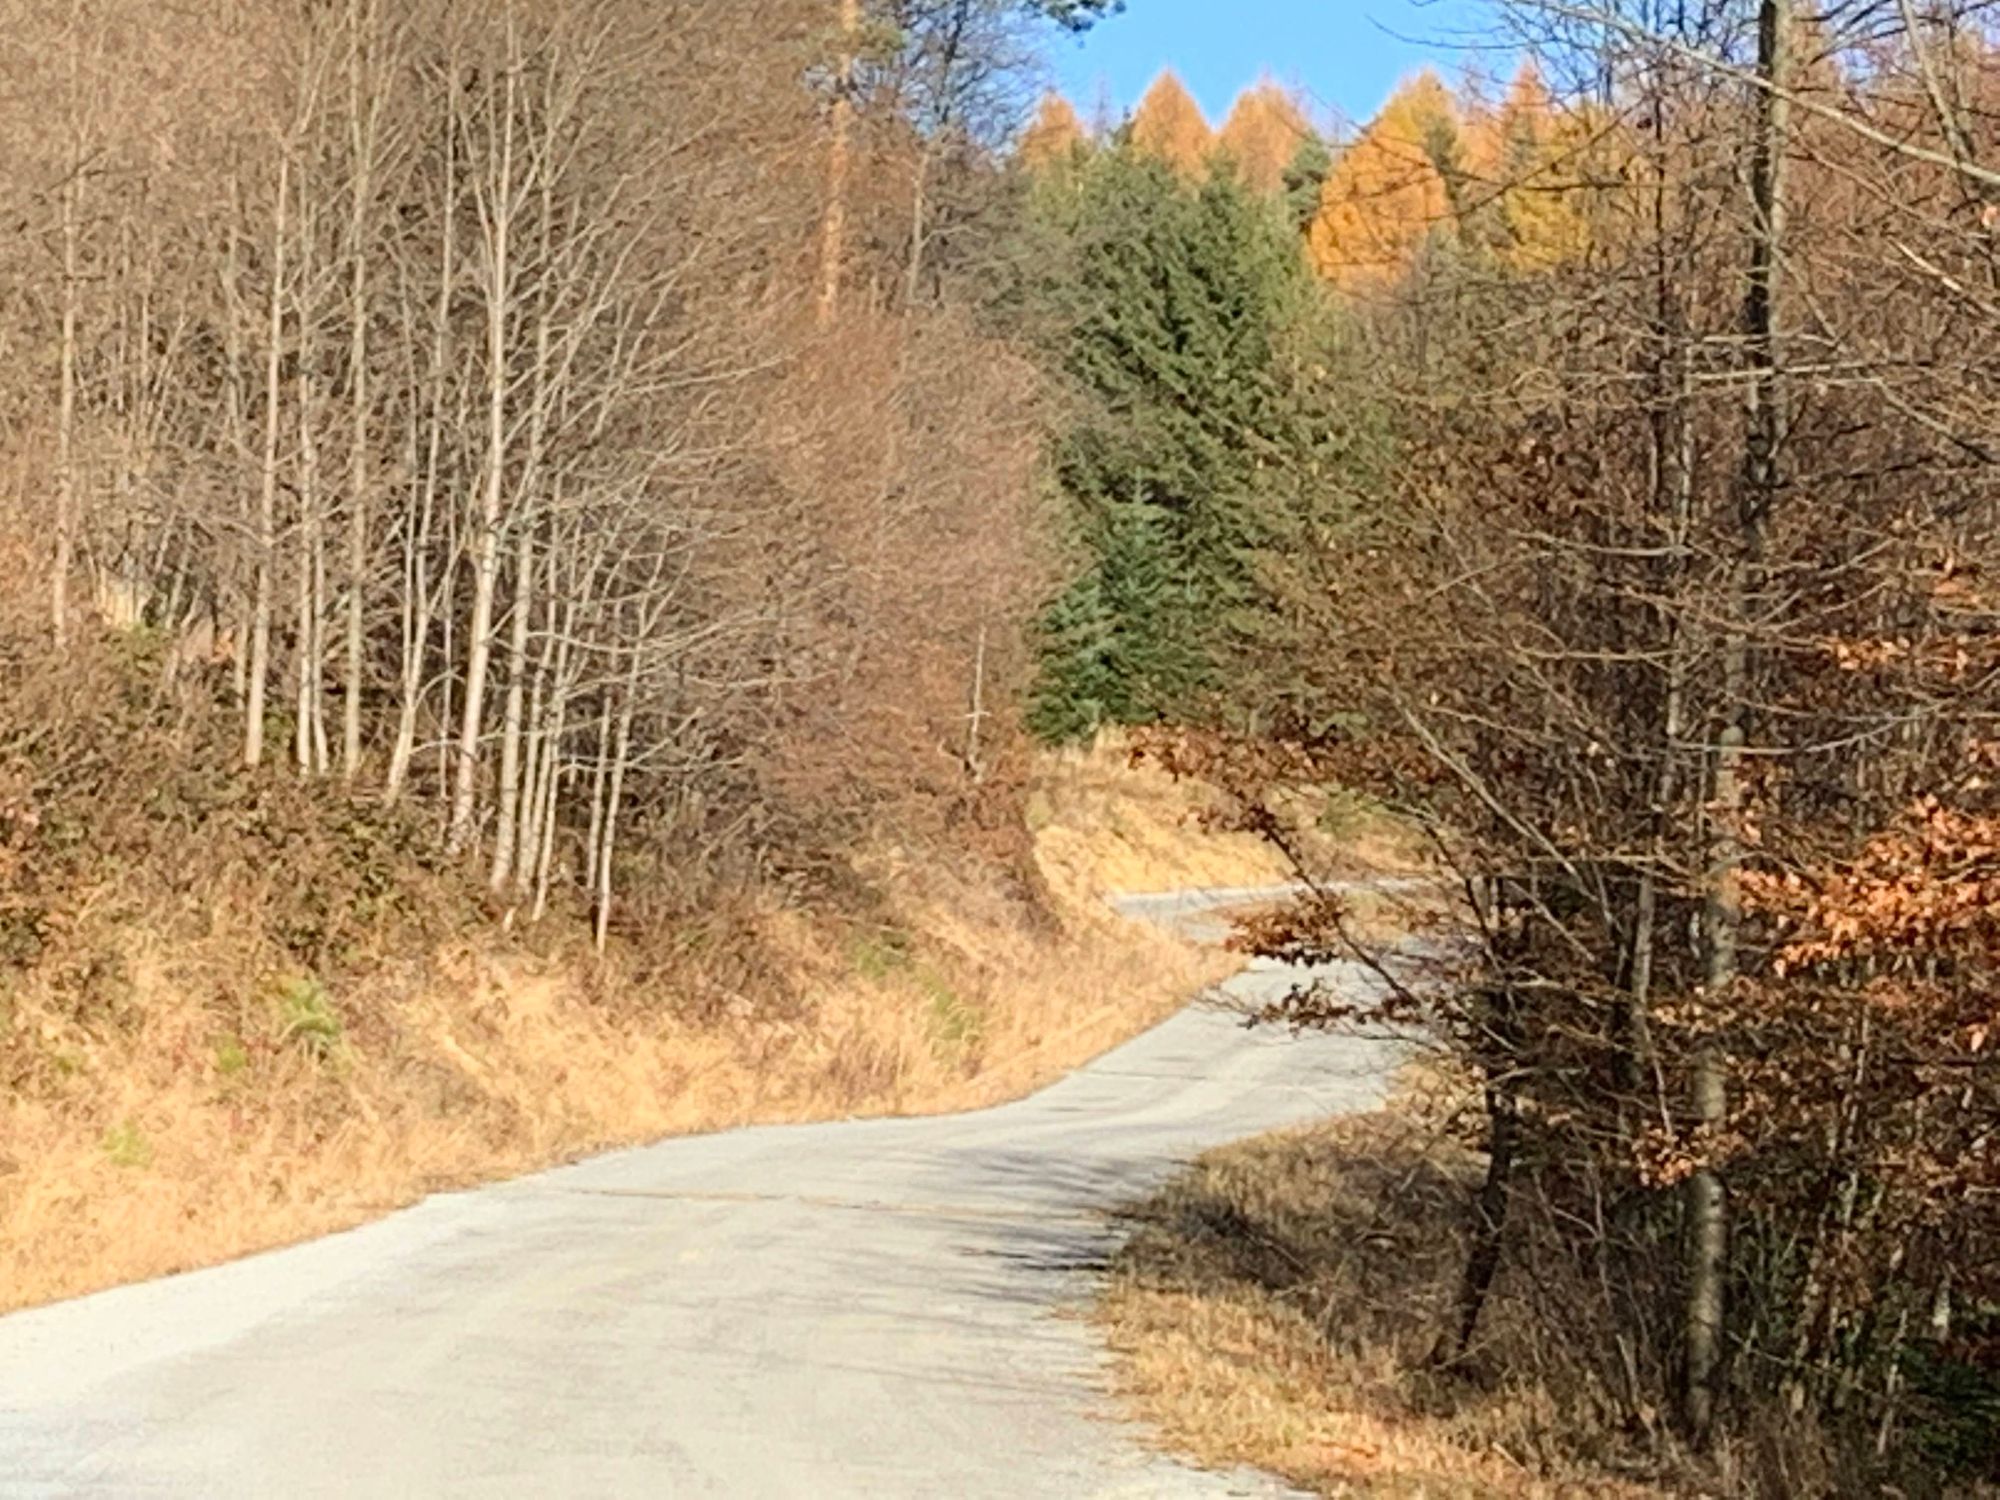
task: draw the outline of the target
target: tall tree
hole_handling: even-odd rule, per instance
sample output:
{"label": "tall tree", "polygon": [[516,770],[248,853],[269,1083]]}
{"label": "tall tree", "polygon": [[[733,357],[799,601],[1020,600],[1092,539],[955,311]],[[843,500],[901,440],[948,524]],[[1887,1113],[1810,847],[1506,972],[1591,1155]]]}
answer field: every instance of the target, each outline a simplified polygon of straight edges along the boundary
{"label": "tall tree", "polygon": [[[1733,534],[1727,537],[1720,668],[1724,677],[1710,792],[1713,830],[1703,922],[1706,1000],[1728,1006],[1741,974],[1744,912],[1741,876],[1746,852],[1746,757],[1758,728],[1752,717],[1751,660],[1761,605],[1763,536],[1781,491],[1786,422],[1782,329],[1787,238],[1787,188],[1794,18],[1791,0],[1760,0],[1757,24],[1757,121],[1751,148],[1748,282],[1742,315],[1749,406]],[[1689,1180],[1690,1253],[1687,1322],[1687,1423],[1699,1442],[1711,1440],[1722,1360],[1728,1237],[1727,1203],[1719,1166],[1704,1159]],[[1696,1052],[1691,1088],[1695,1125],[1712,1141],[1728,1124],[1728,1062],[1717,1043],[1706,1039]]]}
{"label": "tall tree", "polygon": [[1312,261],[1324,277],[1346,287],[1380,286],[1401,276],[1421,247],[1452,223],[1451,174],[1455,172],[1461,129],[1459,110],[1441,79],[1427,70],[1402,86],[1340,157],[1324,181],[1319,211],[1308,233]]}
{"label": "tall tree", "polygon": [[1035,115],[1021,136],[1017,150],[1020,161],[1032,172],[1068,164],[1088,138],[1080,117],[1067,99],[1056,93],[1048,93],[1041,99]]}
{"label": "tall tree", "polygon": [[1266,78],[1238,96],[1216,139],[1217,154],[1228,160],[1249,190],[1265,196],[1287,191],[1291,172],[1318,139],[1300,103],[1276,81]]}
{"label": "tall tree", "polygon": [[1308,318],[1312,289],[1285,218],[1226,173],[1194,186],[1134,139],[1085,162],[1075,182],[1041,195],[1041,211],[1054,220],[1049,266],[1035,294],[1053,329],[1051,354],[1070,384],[1078,415],[1054,444],[1054,467],[1078,571],[1045,620],[1045,654],[1035,713],[1043,734],[1072,738],[1105,722],[1148,722],[1191,706],[1217,684],[1238,608],[1251,596],[1252,554],[1263,538],[1259,496],[1270,477],[1287,470],[1305,441],[1288,386],[1294,374],[1280,350],[1287,331]]}
{"label": "tall tree", "polygon": [[1162,161],[1185,179],[1194,180],[1204,173],[1215,138],[1206,118],[1178,75],[1171,70],[1163,71],[1148,88],[1133,113],[1128,130],[1133,149]]}

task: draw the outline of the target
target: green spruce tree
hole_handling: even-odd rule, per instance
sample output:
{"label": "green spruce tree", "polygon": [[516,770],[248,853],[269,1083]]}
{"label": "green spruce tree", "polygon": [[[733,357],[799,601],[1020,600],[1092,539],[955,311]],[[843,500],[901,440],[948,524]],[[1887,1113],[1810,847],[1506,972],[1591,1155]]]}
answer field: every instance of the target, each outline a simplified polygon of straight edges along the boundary
{"label": "green spruce tree", "polygon": [[1050,738],[1080,738],[1104,723],[1144,723],[1183,716],[1213,697],[1227,673],[1230,644],[1255,593],[1254,557],[1267,538],[1260,511],[1270,480],[1290,465],[1302,438],[1281,341],[1316,296],[1284,207],[1251,195],[1226,171],[1194,186],[1121,140],[1037,192],[1034,202],[1044,240],[1031,296],[1041,304],[1051,358],[1070,390],[1070,420],[1052,444],[1052,474],[1075,566],[1075,577],[1047,612],[1032,720]]}
{"label": "green spruce tree", "polygon": [[1291,220],[1297,233],[1303,236],[1320,211],[1324,183],[1333,166],[1334,159],[1331,149],[1317,133],[1304,138],[1284,174],[1283,192]]}

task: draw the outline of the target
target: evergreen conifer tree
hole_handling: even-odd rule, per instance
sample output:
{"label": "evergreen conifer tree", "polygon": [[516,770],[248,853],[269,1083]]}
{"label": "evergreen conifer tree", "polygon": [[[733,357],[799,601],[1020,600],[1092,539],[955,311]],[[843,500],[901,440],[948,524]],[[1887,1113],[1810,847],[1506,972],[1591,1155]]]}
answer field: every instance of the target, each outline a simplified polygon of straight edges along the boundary
{"label": "evergreen conifer tree", "polygon": [[1315,132],[1300,142],[1284,174],[1282,189],[1292,223],[1301,236],[1306,233],[1319,213],[1324,184],[1334,165],[1333,153],[1322,137]]}
{"label": "evergreen conifer tree", "polygon": [[1254,593],[1253,556],[1266,540],[1259,501],[1272,476],[1285,472],[1303,437],[1279,342],[1315,292],[1283,206],[1249,193],[1229,172],[1196,185],[1127,137],[1084,163],[1073,180],[1037,199],[1056,247],[1036,294],[1046,306],[1052,357],[1072,389],[1075,418],[1053,444],[1052,467],[1077,570],[1043,620],[1043,666],[1032,714],[1038,730],[1052,738],[1078,738],[1105,722],[1146,722],[1174,716],[1217,691],[1226,667],[1229,641]]}

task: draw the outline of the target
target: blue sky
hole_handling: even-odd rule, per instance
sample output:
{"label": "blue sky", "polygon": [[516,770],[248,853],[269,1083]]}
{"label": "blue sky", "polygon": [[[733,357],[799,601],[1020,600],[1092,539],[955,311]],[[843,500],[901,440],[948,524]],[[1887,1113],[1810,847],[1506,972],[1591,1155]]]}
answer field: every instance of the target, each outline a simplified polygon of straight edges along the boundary
{"label": "blue sky", "polygon": [[1490,0],[1128,0],[1126,12],[1104,21],[1080,42],[1064,38],[1053,43],[1050,56],[1062,88],[1088,117],[1103,96],[1117,113],[1129,108],[1163,67],[1173,66],[1212,118],[1219,122],[1238,92],[1265,71],[1303,90],[1318,105],[1354,122],[1368,119],[1400,78],[1431,61],[1450,71],[1479,58],[1461,45],[1490,16]]}

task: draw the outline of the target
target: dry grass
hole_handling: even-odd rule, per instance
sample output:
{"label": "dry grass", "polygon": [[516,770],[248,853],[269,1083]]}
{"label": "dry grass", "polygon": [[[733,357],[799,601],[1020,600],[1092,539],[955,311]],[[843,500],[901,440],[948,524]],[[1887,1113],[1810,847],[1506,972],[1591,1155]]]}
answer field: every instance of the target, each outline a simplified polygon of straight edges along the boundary
{"label": "dry grass", "polygon": [[1225,830],[1216,823],[1224,811],[1220,798],[1199,783],[1177,779],[1147,761],[1133,762],[1120,735],[1106,732],[1091,749],[1052,753],[1038,771],[1029,806],[1039,858],[1052,889],[1074,903],[1102,893],[1145,893],[1187,888],[1263,886],[1287,882],[1292,874],[1276,850],[1252,833]]}
{"label": "dry grass", "polygon": [[1120,1390],[1168,1444],[1206,1464],[1261,1466],[1316,1494],[1391,1497],[1636,1497],[1662,1494],[1619,1434],[1593,1429],[1574,1390],[1557,1395],[1538,1378],[1439,1373],[1426,1360],[1452,1305],[1462,1261],[1467,1195],[1479,1169],[1471,1153],[1441,1138],[1430,1108],[1406,1107],[1242,1143],[1212,1153],[1134,1215],[1134,1232],[1117,1259],[1096,1313],[1117,1356]]}
{"label": "dry grass", "polygon": [[[1091,747],[1052,754],[1038,770],[1029,807],[1041,863],[1053,887],[1075,899],[1094,893],[1144,893],[1201,887],[1253,887],[1289,884],[1297,873],[1266,837],[1235,827],[1240,813],[1226,795],[1198,781],[1176,778],[1117,731],[1105,731]],[[1428,856],[1411,828],[1364,799],[1340,788],[1296,787],[1267,793],[1268,808],[1315,873],[1329,879],[1422,873],[1431,868]]]}
{"label": "dry grass", "polygon": [[[198,916],[110,923],[87,981],[59,964],[0,999],[0,1266],[0,1311],[205,1264],[355,1224],[441,1188],[504,1176],[606,1147],[744,1123],[972,1108],[1024,1093],[1157,1021],[1229,966],[1226,957],[1114,918],[1066,861],[1100,834],[1055,821],[1041,831],[1053,845],[1061,931],[1052,933],[988,886],[927,870],[889,877],[895,925],[858,934],[775,910],[751,918],[790,999],[745,993],[720,1009],[686,1005],[670,986],[715,991],[697,952],[666,978],[598,971],[581,953],[463,945],[419,960],[379,963],[337,991],[287,967],[280,947],[259,935],[259,902],[275,898],[252,882],[211,888]],[[1204,867],[1198,828],[1175,824],[1182,855],[1153,843],[1158,868]],[[1117,772],[1090,770],[1095,810],[1115,816]],[[1133,821],[1151,828],[1152,791]]]}

